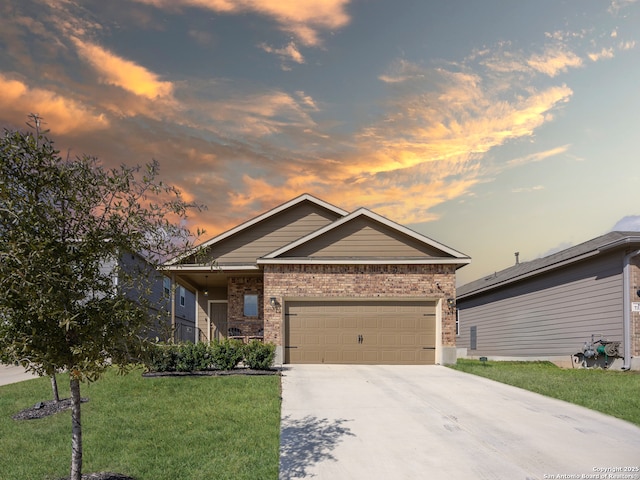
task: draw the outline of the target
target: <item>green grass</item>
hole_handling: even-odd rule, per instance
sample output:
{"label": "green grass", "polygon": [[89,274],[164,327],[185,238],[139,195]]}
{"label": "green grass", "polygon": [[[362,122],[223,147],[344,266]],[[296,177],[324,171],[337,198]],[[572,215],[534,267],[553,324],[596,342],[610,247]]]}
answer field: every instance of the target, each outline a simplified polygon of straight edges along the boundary
{"label": "green grass", "polygon": [[[185,377],[142,378],[141,371],[137,370],[122,377],[112,370],[102,379],[92,384],[82,384],[81,395],[90,399],[82,407],[84,460],[83,472],[110,471],[130,475],[138,480],[187,479],[276,479],[278,475],[280,406],[280,384],[278,376]],[[71,453],[71,431],[70,410],[43,419],[24,421],[14,421],[11,415],[40,401],[52,399],[49,378],[40,378],[0,387],[0,480],[40,480],[68,476]],[[68,377],[61,375],[58,381],[61,398],[69,397]]]}
{"label": "green grass", "polygon": [[477,375],[576,404],[620,418],[640,426],[640,372],[634,371],[625,372],[596,369],[562,369],[549,362],[506,362],[490,361],[485,363],[475,360],[459,359],[453,369]]}

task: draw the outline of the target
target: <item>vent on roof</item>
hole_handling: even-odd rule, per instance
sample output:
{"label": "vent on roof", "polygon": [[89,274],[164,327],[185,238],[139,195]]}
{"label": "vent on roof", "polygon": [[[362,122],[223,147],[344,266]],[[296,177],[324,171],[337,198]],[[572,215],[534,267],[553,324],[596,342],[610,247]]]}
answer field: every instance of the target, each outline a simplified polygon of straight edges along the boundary
{"label": "vent on roof", "polygon": [[514,253],[515,257],[515,264],[518,265],[519,263],[519,252],[516,252]]}

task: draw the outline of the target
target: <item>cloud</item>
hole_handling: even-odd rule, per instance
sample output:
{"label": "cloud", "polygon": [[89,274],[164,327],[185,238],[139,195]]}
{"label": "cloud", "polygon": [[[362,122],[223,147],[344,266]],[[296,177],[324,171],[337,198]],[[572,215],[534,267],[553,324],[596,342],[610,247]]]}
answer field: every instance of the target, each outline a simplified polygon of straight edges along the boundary
{"label": "cloud", "polygon": [[512,167],[541,161],[551,157],[566,153],[571,145],[567,144],[555,148],[540,152],[538,152],[521,157],[510,160],[507,164],[508,166]]}
{"label": "cloud", "polygon": [[605,48],[603,47],[600,52],[593,52],[588,54],[588,57],[593,61],[597,61],[602,59],[606,59],[613,58],[614,56],[614,52],[613,48]]}
{"label": "cloud", "polygon": [[430,162],[446,160],[464,163],[474,155],[483,154],[511,139],[531,136],[535,129],[553,118],[551,112],[560,105],[568,101],[573,92],[566,86],[552,86],[540,91],[530,90],[528,96],[521,95],[509,101],[501,97],[501,90],[476,73],[446,70],[442,68],[428,70],[423,68],[421,76],[414,74],[420,69],[415,65],[407,65],[413,79],[410,86],[403,82],[402,88],[395,89],[395,82],[388,85],[394,90],[383,119],[361,131],[358,137],[358,148],[371,154],[362,160],[347,167],[354,176],[359,171],[379,172],[390,171]]}
{"label": "cloud", "polygon": [[271,0],[136,0],[139,2],[149,4],[159,8],[174,10],[181,7],[193,7],[206,9],[225,14],[233,14],[252,13],[262,15],[274,20],[282,31],[292,35],[301,43],[306,46],[321,46],[320,31],[332,31],[345,27],[350,21],[350,17],[346,11],[346,7],[351,0],[317,0],[295,1]]}
{"label": "cloud", "polygon": [[288,63],[291,62],[299,64],[304,64],[305,60],[303,56],[299,51],[293,41],[286,46],[282,48],[278,49],[272,47],[264,43],[259,44],[258,47],[265,51],[265,52],[274,54],[278,56],[283,62],[282,67],[285,70],[289,70]]}
{"label": "cloud", "polygon": [[620,11],[636,3],[639,0],[612,0],[609,7],[608,11],[613,15],[617,15]]}
{"label": "cloud", "polygon": [[29,113],[37,113],[45,120],[46,124],[53,128],[56,134],[78,134],[83,132],[107,129],[110,125],[109,120],[102,114],[97,114],[93,112],[91,107],[73,99],[65,97],[53,91],[39,88],[32,88],[22,81],[10,78],[0,73],[0,105],[2,105],[0,116],[3,120],[8,121],[12,119],[25,117]]}
{"label": "cloud", "polygon": [[283,134],[289,129],[296,129],[315,128],[315,123],[309,114],[308,110],[313,111],[317,110],[312,98],[303,94],[299,99],[280,90],[273,91],[239,92],[228,92],[224,99],[216,99],[199,105],[200,110],[213,121],[216,134],[233,136],[242,135],[248,138],[263,137],[268,135]]}
{"label": "cloud", "polygon": [[549,48],[542,54],[536,54],[531,56],[528,61],[528,65],[534,69],[551,77],[554,77],[560,73],[566,72],[570,68],[574,68],[582,66],[583,62],[581,58],[571,51],[565,51],[558,48]]}
{"label": "cloud", "polygon": [[636,42],[634,41],[624,41],[626,42],[621,42],[618,47],[619,49],[624,51],[634,49],[636,45]]}
{"label": "cloud", "polygon": [[97,45],[72,37],[73,41],[81,58],[91,66],[100,76],[102,82],[122,88],[134,94],[151,100],[159,98],[171,98],[173,93],[173,83],[164,81],[160,81],[158,75],[131,61],[120,57]]}
{"label": "cloud", "polygon": [[630,215],[624,217],[618,221],[616,223],[612,228],[611,231],[640,231],[640,215]]}
{"label": "cloud", "polygon": [[537,185],[535,186],[530,187],[526,187],[512,188],[511,191],[513,193],[528,193],[537,191],[544,190],[545,187],[541,185]]}

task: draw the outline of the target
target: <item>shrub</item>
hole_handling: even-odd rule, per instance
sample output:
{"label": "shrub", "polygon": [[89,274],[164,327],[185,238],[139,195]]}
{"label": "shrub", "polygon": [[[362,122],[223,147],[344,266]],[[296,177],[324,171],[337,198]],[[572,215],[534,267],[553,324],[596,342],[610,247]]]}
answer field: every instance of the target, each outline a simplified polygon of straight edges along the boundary
{"label": "shrub", "polygon": [[211,344],[211,357],[215,366],[222,370],[233,370],[243,358],[243,344],[239,340],[233,339],[224,339],[222,340],[214,340]]}
{"label": "shrub", "polygon": [[189,342],[179,345],[177,362],[176,366],[176,370],[182,372],[186,372],[206,370],[211,368],[213,362],[208,344],[201,342],[196,344]]}
{"label": "shrub", "polygon": [[270,343],[263,343],[257,340],[253,340],[244,346],[244,362],[247,367],[258,370],[269,370],[273,364],[275,356],[275,345]]}
{"label": "shrub", "polygon": [[148,371],[163,372],[169,372],[176,371],[179,356],[178,345],[160,344],[150,344],[146,350],[143,362]]}

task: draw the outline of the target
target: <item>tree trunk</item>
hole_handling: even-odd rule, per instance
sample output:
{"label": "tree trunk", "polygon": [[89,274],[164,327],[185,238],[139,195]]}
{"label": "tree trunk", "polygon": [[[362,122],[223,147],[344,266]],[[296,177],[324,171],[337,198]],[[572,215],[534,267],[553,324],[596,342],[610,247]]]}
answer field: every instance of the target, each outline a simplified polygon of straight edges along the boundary
{"label": "tree trunk", "polygon": [[70,480],[81,480],[82,462],[82,440],[81,417],[81,407],[80,384],[80,379],[73,378],[73,374],[70,381],[72,404],[72,446],[71,469],[71,473]]}
{"label": "tree trunk", "polygon": [[51,384],[53,393],[53,397],[56,403],[60,402],[59,394],[58,390],[57,381],[55,373],[54,373],[50,376],[51,380]]}

